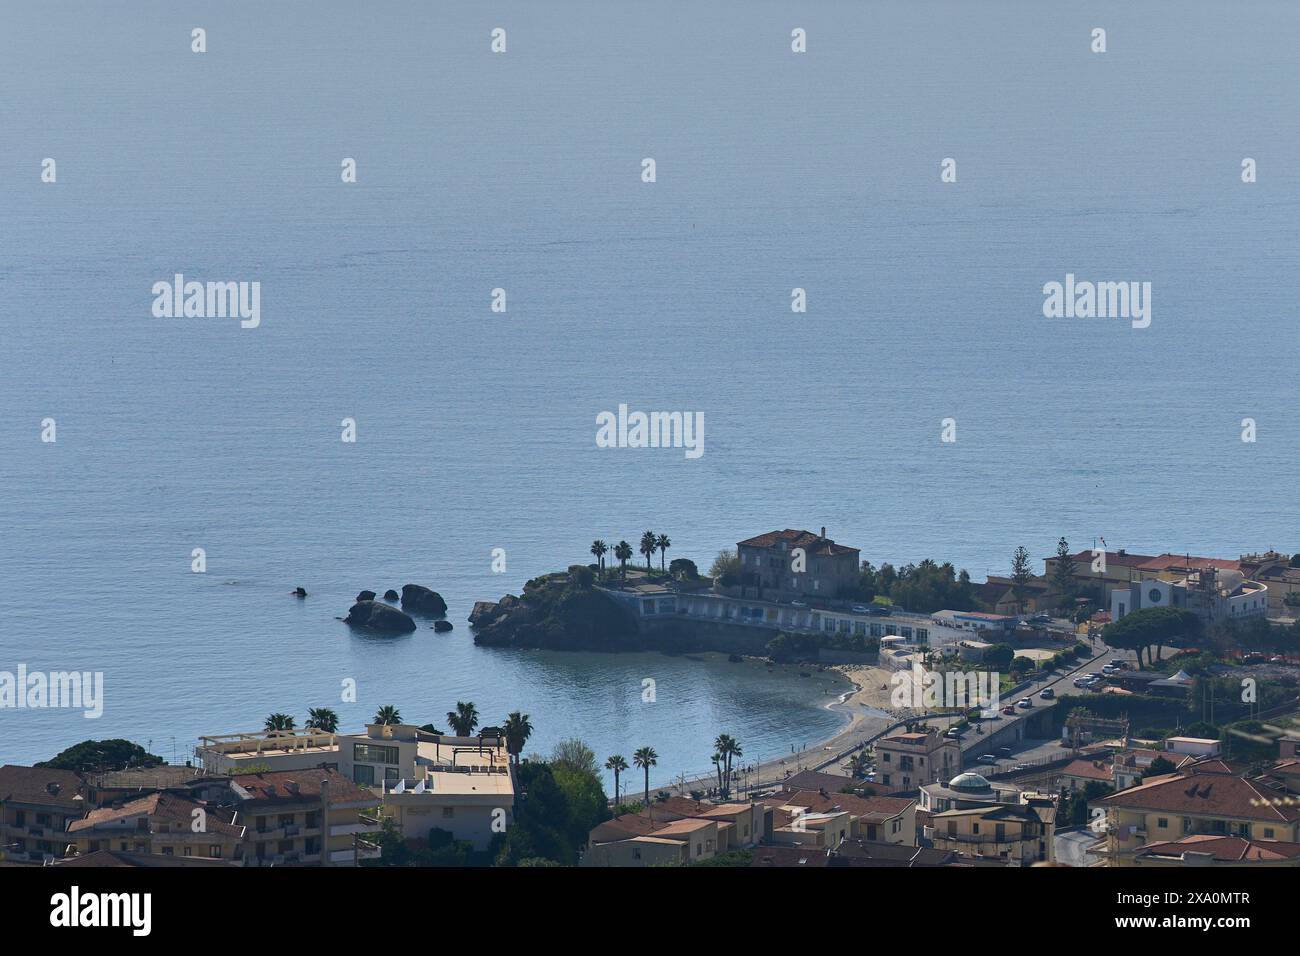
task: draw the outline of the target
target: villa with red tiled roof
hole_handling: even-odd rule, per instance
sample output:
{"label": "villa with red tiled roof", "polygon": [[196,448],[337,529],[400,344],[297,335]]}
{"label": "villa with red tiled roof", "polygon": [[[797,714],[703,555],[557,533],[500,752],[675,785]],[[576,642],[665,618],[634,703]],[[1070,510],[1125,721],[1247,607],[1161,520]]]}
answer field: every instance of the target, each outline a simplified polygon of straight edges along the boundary
{"label": "villa with red tiled roof", "polygon": [[824,526],[819,535],[805,530],[787,529],[769,532],[738,542],[737,553],[742,594],[772,600],[806,598],[835,598],[841,589],[857,583],[860,567],[858,549],[838,544],[827,537]]}

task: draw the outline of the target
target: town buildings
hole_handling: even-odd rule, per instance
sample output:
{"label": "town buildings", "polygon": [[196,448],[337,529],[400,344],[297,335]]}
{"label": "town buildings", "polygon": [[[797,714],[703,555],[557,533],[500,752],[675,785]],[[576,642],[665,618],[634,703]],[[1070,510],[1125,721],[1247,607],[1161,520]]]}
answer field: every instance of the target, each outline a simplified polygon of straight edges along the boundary
{"label": "town buildings", "polygon": [[883,737],[875,743],[877,767],[877,785],[892,793],[916,790],[928,784],[948,780],[956,775],[961,768],[960,743],[939,733],[935,728],[912,730]]}
{"label": "town buildings", "polygon": [[68,842],[65,833],[68,824],[83,817],[92,807],[90,788],[82,775],[69,771],[11,765],[0,766],[0,858],[11,861],[38,862],[63,856]]}
{"label": "town buildings", "polygon": [[1092,851],[1105,857],[1110,866],[1142,865],[1150,854],[1149,845],[1180,844],[1194,836],[1233,837],[1249,841],[1274,841],[1295,844],[1300,838],[1300,800],[1288,799],[1288,791],[1265,778],[1250,779],[1219,759],[1207,758],[1183,764],[1175,773],[1146,778],[1145,782],[1102,798],[1096,804],[1107,812],[1103,845]]}
{"label": "town buildings", "polygon": [[411,724],[371,724],[363,734],[332,734],[309,730],[251,732],[203,738],[195,754],[209,772],[239,774],[262,768],[271,769],[336,768],[346,779],[379,795],[383,812],[407,838],[425,839],[434,828],[449,832],[454,839],[470,842],[476,850],[485,850],[494,835],[505,831],[514,814],[514,782],[504,738],[496,733],[477,738],[431,734]]}
{"label": "town buildings", "polygon": [[184,785],[108,803],[69,823],[64,839],[81,856],[107,851],[138,856],[190,857],[231,861],[250,866],[295,865],[356,865],[360,860],[374,858],[378,852],[359,835],[379,829],[374,814],[381,800],[332,769],[303,769],[261,772],[220,777],[197,777]]}

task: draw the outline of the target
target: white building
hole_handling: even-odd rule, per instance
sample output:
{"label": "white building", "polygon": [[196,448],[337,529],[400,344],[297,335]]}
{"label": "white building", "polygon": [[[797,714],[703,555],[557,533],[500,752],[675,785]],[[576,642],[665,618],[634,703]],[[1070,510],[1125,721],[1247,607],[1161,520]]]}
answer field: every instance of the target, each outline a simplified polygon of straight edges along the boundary
{"label": "white building", "polygon": [[260,770],[283,770],[329,766],[382,798],[384,815],[390,817],[407,838],[427,838],[431,828],[440,828],[485,850],[493,834],[503,832],[513,818],[514,782],[504,739],[496,736],[458,737],[431,734],[411,724],[368,725],[364,734],[332,734],[311,730],[253,732],[202,738],[194,753],[208,773],[242,774]]}
{"label": "white building", "polygon": [[1242,618],[1266,615],[1268,610],[1267,586],[1259,582],[1248,580],[1238,571],[1205,568],[1173,580],[1152,577],[1133,582],[1126,587],[1117,587],[1111,591],[1111,615],[1114,622],[1132,612],[1153,607],[1179,607],[1193,611],[1207,621]]}

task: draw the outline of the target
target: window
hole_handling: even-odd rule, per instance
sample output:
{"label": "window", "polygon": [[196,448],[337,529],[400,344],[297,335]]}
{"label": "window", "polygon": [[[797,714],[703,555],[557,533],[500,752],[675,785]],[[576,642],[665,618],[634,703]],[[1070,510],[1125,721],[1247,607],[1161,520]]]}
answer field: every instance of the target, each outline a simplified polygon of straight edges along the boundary
{"label": "window", "polygon": [[1274,839],[1274,828],[1264,828],[1263,833],[1263,837],[1266,839]]}
{"label": "window", "polygon": [[387,767],[384,771],[384,779],[387,784],[396,784],[399,779],[399,773],[397,767]]}
{"label": "window", "polygon": [[183,856],[188,857],[192,856],[192,847],[188,846],[184,846],[182,852]]}
{"label": "window", "polygon": [[1157,828],[1162,829],[1167,829],[1169,825],[1167,818],[1161,817],[1157,819]]}
{"label": "window", "polygon": [[374,775],[374,767],[361,765],[358,765],[353,767],[353,781],[359,785],[366,786],[373,786],[375,778]]}
{"label": "window", "polygon": [[354,762],[361,763],[397,764],[399,760],[399,748],[391,746],[381,746],[365,744],[354,744]]}
{"label": "window", "polygon": [[222,850],[220,845],[209,845],[209,858],[216,859],[220,859],[222,856]]}
{"label": "window", "polygon": [[319,838],[312,837],[305,840],[305,853],[308,855],[314,855],[320,853],[321,842]]}
{"label": "window", "polygon": [[287,839],[278,841],[277,852],[281,854],[286,854],[292,852],[294,847],[294,841],[290,839]]}
{"label": "window", "polygon": [[916,637],[919,643],[928,641],[928,629],[922,628],[918,628],[916,631]]}
{"label": "window", "polygon": [[164,846],[162,849],[162,854],[166,856],[174,856],[174,848],[170,846]]}

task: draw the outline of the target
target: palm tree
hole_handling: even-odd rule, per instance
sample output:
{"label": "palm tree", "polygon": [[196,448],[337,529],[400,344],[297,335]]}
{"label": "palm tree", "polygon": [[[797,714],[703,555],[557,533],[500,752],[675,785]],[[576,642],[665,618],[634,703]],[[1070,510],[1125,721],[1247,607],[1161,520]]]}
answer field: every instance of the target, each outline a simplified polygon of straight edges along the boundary
{"label": "palm tree", "polygon": [[606,769],[610,770],[614,773],[615,792],[614,799],[616,806],[619,802],[619,783],[620,773],[628,769],[628,765],[625,759],[622,755],[612,755],[607,760],[604,765]]}
{"label": "palm tree", "polygon": [[478,711],[472,702],[458,702],[455,711],[449,711],[446,716],[456,736],[465,737],[472,736],[474,731],[478,724]]}
{"label": "palm tree", "polygon": [[520,755],[527,740],[531,735],[533,728],[528,715],[516,711],[510,713],[503,725],[503,729],[506,740],[506,746],[513,762],[518,765]]}
{"label": "palm tree", "polygon": [[718,790],[720,794],[723,789],[723,757],[721,753],[715,751],[711,758],[711,763],[714,765],[718,783]]}
{"label": "palm tree", "polygon": [[720,734],[716,739],[714,744],[716,752],[715,757],[722,761],[720,776],[720,788],[724,797],[729,794],[732,775],[732,765],[733,759],[743,756],[743,750],[738,742],[728,734]]}
{"label": "palm tree", "polygon": [[607,545],[602,539],[597,539],[592,543],[590,551],[598,560],[598,569],[604,571],[604,556],[609,550]]}
{"label": "palm tree", "polygon": [[647,561],[647,572],[652,571],[651,559],[657,547],[657,535],[652,531],[646,530],[641,537],[638,551],[646,557]]}
{"label": "palm tree", "polygon": [[859,751],[850,758],[848,765],[851,775],[855,778],[860,778],[865,777],[870,761],[865,751]]}
{"label": "palm tree", "polygon": [[661,571],[665,571],[666,550],[671,547],[671,540],[666,534],[658,534],[656,541],[656,545],[661,554]]}
{"label": "palm tree", "polygon": [[635,766],[644,769],[645,777],[645,803],[648,808],[650,804],[649,793],[649,774],[650,768],[657,765],[657,752],[651,747],[642,747],[635,751],[633,761]]}
{"label": "palm tree", "polygon": [[290,715],[282,713],[272,713],[265,719],[264,728],[267,732],[291,731],[295,729],[295,719]]}
{"label": "palm tree", "polygon": [[336,733],[338,728],[339,718],[336,712],[328,708],[309,708],[309,717],[305,724],[305,728],[314,729],[328,733]]}
{"label": "palm tree", "polygon": [[373,720],[375,724],[383,725],[400,724],[401,720],[400,712],[394,705],[384,705],[378,709]]}
{"label": "palm tree", "polygon": [[622,580],[626,581],[626,562],[632,558],[633,552],[631,547],[625,540],[621,540],[614,548],[614,556],[620,563],[620,569]]}

